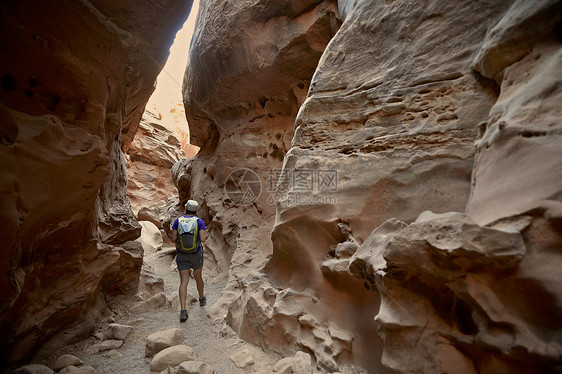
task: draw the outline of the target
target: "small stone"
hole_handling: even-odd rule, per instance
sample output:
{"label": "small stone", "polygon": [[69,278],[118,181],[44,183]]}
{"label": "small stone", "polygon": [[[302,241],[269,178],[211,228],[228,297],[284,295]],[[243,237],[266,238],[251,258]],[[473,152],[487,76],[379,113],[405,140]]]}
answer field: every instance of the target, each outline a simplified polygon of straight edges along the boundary
{"label": "small stone", "polygon": [[111,350],[104,353],[105,356],[114,359],[119,358],[123,356],[124,355],[116,350]]}
{"label": "small stone", "polygon": [[58,374],[97,374],[96,370],[91,366],[82,366],[78,367],[74,366],[69,366],[65,368],[58,372]]}
{"label": "small stone", "polygon": [[295,354],[293,363],[292,368],[294,374],[312,374],[312,359],[310,354],[300,351]]}
{"label": "small stone", "polygon": [[77,357],[73,355],[67,354],[60,356],[55,362],[54,366],[54,370],[57,371],[69,366],[78,366],[83,365],[83,362]]}
{"label": "small stone", "polygon": [[121,340],[107,340],[99,344],[99,351],[105,351],[119,348],[120,347],[123,345],[123,341]]}
{"label": "small stone", "polygon": [[13,374],[53,374],[54,372],[53,370],[46,366],[41,364],[30,364],[21,367],[15,370]]}
{"label": "small stone", "polygon": [[130,310],[134,313],[152,311],[161,307],[166,304],[167,300],[165,293],[159,293],[147,300],[139,303],[133,306]]}
{"label": "small stone", "polygon": [[176,374],[214,374],[214,370],[211,366],[204,362],[198,361],[186,361],[181,363],[177,369]]}
{"label": "small stone", "polygon": [[157,353],[164,349],[172,346],[179,345],[183,343],[185,339],[185,335],[182,330],[175,328],[171,329],[155,332],[147,337],[147,341],[145,347],[145,355],[148,357],[152,356]]}
{"label": "small stone", "polygon": [[249,351],[245,349],[242,350],[235,353],[228,357],[234,362],[234,364],[239,368],[240,368],[244,369],[254,364],[254,360]]}
{"label": "small stone", "polygon": [[290,374],[293,372],[292,367],[294,359],[294,357],[285,357],[280,360],[274,365],[273,369],[275,373],[286,374]]}
{"label": "small stone", "polygon": [[195,354],[193,348],[185,345],[178,345],[164,349],[156,354],[152,360],[150,366],[150,370],[153,371],[159,372],[169,367],[174,367],[180,364],[185,361],[191,361],[195,359]]}
{"label": "small stone", "polygon": [[93,355],[99,352],[100,350],[100,344],[102,343],[97,343],[99,344],[95,344],[87,348],[86,349],[86,353],[89,355]]}
{"label": "small stone", "polygon": [[127,322],[127,325],[136,326],[137,326],[143,323],[146,320],[143,318],[137,318],[132,320],[131,320]]}
{"label": "small stone", "polygon": [[134,330],[134,326],[123,325],[114,323],[109,325],[109,329],[114,340],[121,340],[125,341],[131,334]]}

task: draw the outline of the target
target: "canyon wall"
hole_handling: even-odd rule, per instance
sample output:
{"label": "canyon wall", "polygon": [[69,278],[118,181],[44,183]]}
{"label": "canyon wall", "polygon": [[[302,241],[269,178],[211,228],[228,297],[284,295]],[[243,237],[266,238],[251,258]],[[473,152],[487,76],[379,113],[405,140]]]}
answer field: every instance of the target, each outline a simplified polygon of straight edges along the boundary
{"label": "canyon wall", "polygon": [[[206,245],[206,261],[209,266],[208,275],[226,278],[230,268],[230,287],[235,287],[237,281],[250,271],[260,267],[271,253],[270,234],[275,212],[275,204],[268,201],[267,188],[274,182],[271,174],[280,170],[282,161],[293,136],[295,116],[306,95],[312,75],[324,48],[339,26],[335,1],[268,1],[256,0],[231,2],[221,1],[201,1],[196,29],[192,41],[188,66],[184,79],[184,100],[190,131],[191,143],[201,148],[194,160],[186,160],[174,166],[173,173],[182,205],[190,197],[200,202],[200,215],[208,223],[209,235]],[[168,230],[170,221],[181,213],[176,202],[170,204],[164,213],[168,218],[163,227]],[[227,301],[221,303],[220,314],[226,313],[230,298],[226,297]]]}
{"label": "canyon wall", "polygon": [[[560,83],[561,1],[429,1],[425,2],[341,0],[329,8],[343,23],[326,47],[333,28],[326,32],[320,49],[308,41],[319,32],[304,33],[309,48],[287,49],[278,43],[328,3],[314,2],[301,14],[290,1],[248,1],[238,4],[217,0],[203,2],[183,87],[192,137],[202,152],[190,162],[175,166],[181,201],[193,197],[202,201],[211,236],[210,249],[216,259],[219,247],[227,248],[223,269],[230,265],[228,286],[210,315],[227,321],[243,338],[287,356],[300,349],[312,354],[320,371],[335,372],[344,364],[358,365],[369,372],[440,373],[554,372],[561,363],[560,302],[561,195]],[[247,193],[257,184],[266,190],[255,199],[248,199]],[[308,54],[312,48],[316,56],[325,48],[317,66]],[[314,78],[298,82],[304,67]],[[277,68],[283,60],[291,63],[282,74]],[[253,12],[240,12],[246,4]]]}
{"label": "canyon wall", "polygon": [[128,162],[127,171],[128,177],[127,190],[132,209],[137,217],[140,210],[144,208],[151,208],[155,211],[157,206],[164,205],[167,200],[178,194],[173,184],[171,170],[173,165],[185,156],[180,140],[165,125],[160,117],[148,110],[145,111],[134,139],[128,148]]}
{"label": "canyon wall", "polygon": [[94,331],[103,317],[108,297],[136,292],[142,260],[142,247],[135,240],[140,234],[140,227],[132,213],[126,193],[127,178],[124,152],[129,148],[158,74],[165,61],[174,34],[189,14],[191,1],[91,1],[3,1],[0,10],[1,43],[3,52],[0,57],[1,169],[0,177],[2,254],[0,316],[2,366],[41,357]]}

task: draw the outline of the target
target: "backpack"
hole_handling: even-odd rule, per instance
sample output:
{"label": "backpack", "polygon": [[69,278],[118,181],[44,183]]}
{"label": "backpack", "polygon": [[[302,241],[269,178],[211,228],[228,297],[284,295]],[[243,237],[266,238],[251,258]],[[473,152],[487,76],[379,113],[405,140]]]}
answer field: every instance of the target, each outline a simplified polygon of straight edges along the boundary
{"label": "backpack", "polygon": [[199,248],[199,244],[198,225],[197,223],[198,217],[194,216],[190,217],[183,217],[183,216],[178,219],[178,248],[181,252],[186,253],[195,253]]}

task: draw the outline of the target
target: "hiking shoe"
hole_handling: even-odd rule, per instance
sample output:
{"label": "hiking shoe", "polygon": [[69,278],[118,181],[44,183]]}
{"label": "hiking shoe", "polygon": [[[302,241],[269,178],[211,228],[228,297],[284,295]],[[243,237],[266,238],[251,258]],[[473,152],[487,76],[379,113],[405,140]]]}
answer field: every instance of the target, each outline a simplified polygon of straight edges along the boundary
{"label": "hiking shoe", "polygon": [[200,306],[205,306],[206,304],[206,296],[203,296],[203,298],[199,299]]}
{"label": "hiking shoe", "polygon": [[180,313],[180,322],[184,322],[188,319],[188,315],[187,310],[181,310]]}

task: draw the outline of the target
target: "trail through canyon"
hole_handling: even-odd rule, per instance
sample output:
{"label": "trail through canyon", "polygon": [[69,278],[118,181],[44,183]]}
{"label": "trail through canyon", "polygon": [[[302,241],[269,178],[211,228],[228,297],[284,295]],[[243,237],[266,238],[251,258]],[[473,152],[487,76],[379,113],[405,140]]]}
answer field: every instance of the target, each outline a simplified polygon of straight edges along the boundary
{"label": "trail through canyon", "polygon": [[[109,323],[116,323],[124,325],[135,325],[134,331],[124,342],[122,346],[112,351],[94,352],[96,346],[100,344],[100,340],[94,336],[86,340],[64,348],[51,356],[44,364],[52,368],[57,358],[64,354],[72,354],[81,359],[84,364],[95,368],[98,374],[137,373],[149,373],[152,357],[145,357],[145,346],[149,335],[155,332],[175,328],[182,330],[185,335],[184,344],[193,348],[197,361],[205,362],[213,368],[216,374],[225,373],[250,373],[258,371],[271,372],[274,365],[281,357],[273,353],[264,353],[262,349],[242,340],[223,322],[213,323],[208,316],[208,311],[219,297],[224,285],[223,281],[212,281],[203,273],[207,306],[200,307],[196,299],[197,292],[195,281],[191,279],[188,288],[188,305],[189,319],[184,323],[179,322],[179,312],[175,298],[179,284],[178,272],[172,266],[174,260],[172,247],[164,247],[159,251],[145,252],[144,260],[154,271],[156,275],[164,280],[164,293],[171,302],[153,310],[142,312],[134,312],[134,306],[142,301],[133,301],[129,300],[111,304],[112,314],[97,331],[103,333],[108,330]],[[238,368],[230,357],[236,354],[252,363],[244,368]]]}

